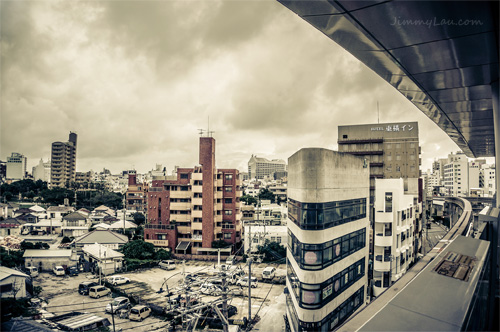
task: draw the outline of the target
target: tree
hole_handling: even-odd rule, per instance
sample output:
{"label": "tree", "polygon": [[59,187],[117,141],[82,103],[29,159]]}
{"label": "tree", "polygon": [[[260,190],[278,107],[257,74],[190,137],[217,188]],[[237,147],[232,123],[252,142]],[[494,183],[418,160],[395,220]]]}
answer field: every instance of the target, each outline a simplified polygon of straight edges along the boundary
{"label": "tree", "polygon": [[140,225],[146,221],[145,217],[142,213],[138,212],[137,212],[133,214],[134,219],[134,223],[137,223],[135,224]]}
{"label": "tree", "polygon": [[280,260],[285,258],[286,256],[286,248],[280,244],[276,242],[272,242],[268,240],[266,240],[263,246],[258,246],[258,254],[263,254],[264,256],[264,262],[267,262]]}
{"label": "tree", "polygon": [[261,190],[258,196],[260,200],[270,200],[272,204],[273,203],[275,202],[275,197],[274,195],[269,189],[265,188]]}
{"label": "tree", "polygon": [[136,240],[127,243],[123,246],[122,251],[125,257],[129,259],[137,259],[141,260],[154,259],[155,257],[155,248],[153,244],[142,240]]}
{"label": "tree", "polygon": [[155,259],[160,260],[167,260],[171,258],[171,252],[164,249],[160,249],[156,251],[155,255]]}
{"label": "tree", "polygon": [[17,251],[13,250],[7,251],[4,247],[0,247],[0,265],[7,267],[12,268],[20,266],[24,266],[24,260],[23,256],[24,252],[23,250],[19,250]]}
{"label": "tree", "polygon": [[248,195],[243,195],[242,197],[241,195],[240,201],[245,202],[246,205],[254,205],[257,203],[257,199],[255,197]]}

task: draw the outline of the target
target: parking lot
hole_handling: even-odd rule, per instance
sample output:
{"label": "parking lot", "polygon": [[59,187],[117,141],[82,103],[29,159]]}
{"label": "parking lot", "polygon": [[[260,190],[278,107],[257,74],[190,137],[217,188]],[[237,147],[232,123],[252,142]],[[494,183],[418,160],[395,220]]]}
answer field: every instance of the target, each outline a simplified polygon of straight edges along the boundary
{"label": "parking lot", "polygon": [[[191,284],[191,291],[196,294],[199,287],[200,282],[213,280],[214,263],[189,261],[184,264],[177,262],[176,269],[167,271],[159,268],[155,268],[119,274],[128,278],[132,281],[127,284],[116,286],[117,290],[126,294],[135,302],[167,309],[167,302],[180,295],[177,291],[183,289],[184,273],[197,273],[199,282]],[[56,315],[75,311],[93,313],[102,317],[107,317],[112,324],[112,315],[104,313],[106,306],[116,294],[96,299],[78,294],[78,287],[81,282],[88,281],[99,281],[98,277],[90,273],[83,273],[73,277],[66,276],[58,277],[50,273],[42,273],[34,280],[34,286],[40,286],[44,289],[40,296],[48,300],[48,304],[45,310]],[[260,282],[259,281],[257,287],[251,289],[251,309],[253,318],[257,313],[260,319],[254,330],[269,331],[282,331],[283,320],[282,316],[285,309],[284,285]],[[140,322],[131,321],[114,315],[115,330],[154,331],[166,326],[168,322],[161,316],[155,317],[151,316]],[[237,313],[230,319],[241,319],[248,316],[248,288],[229,284],[228,304],[237,307]],[[252,268],[252,275],[260,277],[266,264],[254,264]],[[219,297],[199,293],[199,300],[206,303],[218,299]],[[276,277],[283,277],[286,273],[285,266],[281,264],[276,271]],[[248,266],[239,265],[248,273]],[[172,294],[168,298],[167,288]],[[164,292],[158,293],[161,288]]]}

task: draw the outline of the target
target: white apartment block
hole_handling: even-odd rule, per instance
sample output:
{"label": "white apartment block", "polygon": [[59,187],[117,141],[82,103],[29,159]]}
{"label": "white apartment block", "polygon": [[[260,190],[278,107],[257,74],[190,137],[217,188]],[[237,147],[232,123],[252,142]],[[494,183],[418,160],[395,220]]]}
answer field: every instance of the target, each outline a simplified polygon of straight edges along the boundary
{"label": "white apartment block", "polygon": [[38,165],[33,167],[32,171],[34,180],[37,181],[37,180],[41,180],[45,182],[50,182],[51,168],[51,163],[50,161],[46,162],[43,162],[43,158],[42,160],[41,158]]}
{"label": "white apartment block", "polygon": [[404,179],[376,179],[375,201],[374,258],[373,285],[373,291],[375,296],[379,295],[402,276],[407,270],[409,266],[415,259],[416,250],[415,245],[420,246],[420,241],[415,242],[414,234],[421,231],[421,223],[416,223],[416,217],[421,210],[418,206],[416,194],[406,194]]}
{"label": "white apartment block", "polygon": [[7,157],[6,170],[6,178],[12,180],[21,180],[25,178],[26,171],[27,167],[27,158],[23,155],[19,153],[13,152],[10,157]]}
{"label": "white apartment block", "polygon": [[481,164],[480,177],[480,186],[483,190],[483,197],[493,197],[496,192],[495,171],[495,165],[493,165],[483,164],[482,166]]}
{"label": "white apartment block", "polygon": [[459,152],[456,154],[451,153],[448,157],[448,163],[444,165],[444,185],[446,194],[450,196],[457,197],[461,196],[462,197],[468,196],[469,190],[469,171],[469,164],[468,159],[463,153]]}

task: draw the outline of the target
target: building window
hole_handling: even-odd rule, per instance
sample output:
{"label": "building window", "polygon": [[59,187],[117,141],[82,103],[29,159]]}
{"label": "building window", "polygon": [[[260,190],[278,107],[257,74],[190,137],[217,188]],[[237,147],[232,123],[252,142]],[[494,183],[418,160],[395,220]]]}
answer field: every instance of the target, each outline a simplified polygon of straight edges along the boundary
{"label": "building window", "polygon": [[400,166],[396,166],[396,172],[400,172],[401,171]]}
{"label": "building window", "polygon": [[233,176],[232,174],[225,174],[225,179],[228,180],[232,180]]}
{"label": "building window", "polygon": [[234,188],[230,187],[225,187],[225,192],[232,192],[233,190],[232,189]]}
{"label": "building window", "polygon": [[359,230],[325,243],[319,244],[306,244],[302,243],[290,232],[288,232],[288,246],[296,261],[303,270],[318,270],[323,269],[365,247],[366,243],[366,230],[364,228]]}
{"label": "building window", "polygon": [[186,173],[182,173],[181,175],[180,173],[180,178],[183,179],[188,179],[188,174]]}
{"label": "building window", "polygon": [[4,294],[5,293],[11,292],[13,288],[12,283],[8,284],[5,284],[0,286],[0,293]]}
{"label": "building window", "polygon": [[224,239],[231,239],[231,233],[224,233]]}
{"label": "building window", "polygon": [[310,284],[300,282],[291,264],[287,264],[287,276],[292,287],[292,294],[295,296],[300,307],[306,309],[318,309],[324,306],[343,292],[353,284],[365,275],[365,257],[356,262],[330,278],[319,284]]}
{"label": "building window", "polygon": [[347,139],[348,137],[348,135],[343,135],[343,139]]}
{"label": "building window", "polygon": [[232,202],[232,198],[225,198],[224,201],[225,204],[231,204]]}
{"label": "building window", "polygon": [[224,211],[225,215],[230,216],[228,215],[232,215],[232,210],[226,210]]}
{"label": "building window", "polygon": [[366,198],[323,203],[302,203],[289,198],[288,211],[289,219],[296,224],[302,229],[307,230],[314,230],[325,229],[357,220],[366,217]]}
{"label": "building window", "polygon": [[386,192],[385,195],[385,212],[392,212],[392,192]]}

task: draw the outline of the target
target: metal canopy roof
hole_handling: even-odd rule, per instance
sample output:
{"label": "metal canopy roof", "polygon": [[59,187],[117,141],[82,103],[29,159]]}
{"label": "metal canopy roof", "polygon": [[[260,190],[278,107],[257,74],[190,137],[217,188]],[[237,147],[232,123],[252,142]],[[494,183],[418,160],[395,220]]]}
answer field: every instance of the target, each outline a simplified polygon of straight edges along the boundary
{"label": "metal canopy roof", "polygon": [[491,82],[498,81],[499,71],[498,36],[498,2],[476,1],[357,1],[335,0],[291,1],[277,0],[283,4],[348,51],[397,89],[442,129],[470,157],[485,157],[494,156],[494,132]]}

